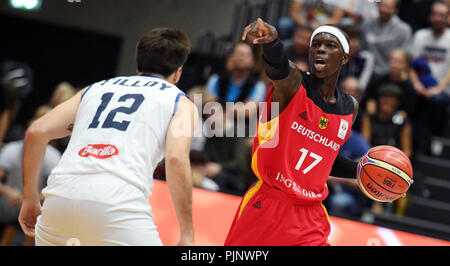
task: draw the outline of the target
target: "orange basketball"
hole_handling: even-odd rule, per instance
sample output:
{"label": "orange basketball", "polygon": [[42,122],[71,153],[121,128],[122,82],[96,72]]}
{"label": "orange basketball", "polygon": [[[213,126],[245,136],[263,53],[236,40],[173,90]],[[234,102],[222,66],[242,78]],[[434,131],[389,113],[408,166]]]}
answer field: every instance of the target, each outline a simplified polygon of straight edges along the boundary
{"label": "orange basketball", "polygon": [[357,182],[362,192],[368,197],[373,200],[383,202],[390,202],[402,197],[404,193],[406,193],[413,182],[413,172],[411,163],[408,157],[400,150],[391,146],[378,146],[369,150],[359,161],[357,169]]}

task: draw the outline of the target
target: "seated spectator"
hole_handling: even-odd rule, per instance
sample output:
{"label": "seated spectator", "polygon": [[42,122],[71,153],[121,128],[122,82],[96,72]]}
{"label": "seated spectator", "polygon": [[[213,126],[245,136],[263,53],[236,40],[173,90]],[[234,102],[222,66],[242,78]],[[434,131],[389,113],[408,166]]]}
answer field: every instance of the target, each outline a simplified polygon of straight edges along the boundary
{"label": "seated spectator", "polygon": [[[358,187],[348,184],[340,182],[334,182],[331,178],[327,183],[330,189],[330,194],[327,201],[329,211],[334,215],[354,217],[358,217],[361,211],[361,203],[365,200],[362,196]],[[352,127],[351,135],[350,136],[340,149],[339,154],[354,160],[357,160],[365,154],[370,148],[370,146],[366,140],[361,135],[358,131],[354,130],[355,123],[360,120],[361,114],[359,114]],[[344,92],[352,96],[359,101],[362,94],[359,88],[358,81],[354,76],[348,76],[341,82],[340,87]]]}
{"label": "seated spectator", "polygon": [[189,155],[190,159],[193,182],[193,185],[197,187],[213,191],[219,191],[219,185],[211,179],[207,177],[208,173],[208,162],[203,152],[196,150],[191,150]]}
{"label": "seated spectator", "polygon": [[203,130],[203,117],[202,113],[203,107],[207,100],[206,88],[203,86],[196,86],[189,90],[187,94],[189,98],[196,106],[198,111],[199,119],[195,129],[194,128],[194,133],[191,141],[190,150],[193,151],[203,151],[206,140]]}
{"label": "seated spectator", "polygon": [[[401,95],[401,89],[397,86],[393,84],[385,84],[380,87],[378,94],[379,95],[377,112],[371,115],[366,113],[363,117],[361,132],[362,136],[373,146],[388,145],[396,147],[403,151],[407,156],[411,158],[413,153],[412,142],[412,128],[407,117],[406,119],[396,111]],[[395,202],[397,206],[391,203],[383,204],[379,202],[370,202],[373,212],[378,213],[384,212],[393,213],[406,208],[406,199],[400,199]],[[394,208],[400,208],[397,210]]]}
{"label": "seated spectator", "polygon": [[53,108],[63,102],[69,99],[76,94],[76,90],[70,83],[66,82],[60,82],[56,87],[54,91],[48,104],[49,106]]}
{"label": "seated spectator", "polygon": [[407,49],[411,38],[412,32],[410,26],[404,22],[395,14],[397,10],[397,0],[384,0],[378,3],[379,18],[362,24],[361,29],[362,34],[361,38],[362,42],[362,49],[370,51],[375,56],[375,61],[374,74],[381,76],[385,74],[389,71],[388,62],[391,51],[397,48]]}
{"label": "seated spectator", "polygon": [[359,81],[356,77],[352,76],[346,76],[340,83],[340,87],[342,91],[352,96],[360,103],[359,106],[359,110],[357,116],[354,121],[352,127],[352,132],[354,131],[358,132],[360,131],[362,112],[363,114],[363,106],[361,102],[363,96],[363,92],[360,88]]}
{"label": "seated spectator", "polygon": [[[23,140],[6,143],[0,152],[0,182],[0,208],[0,223],[10,228],[19,230],[17,221],[22,201],[22,162]],[[40,179],[40,189],[43,189],[46,185],[47,178],[60,159],[61,153],[50,145],[48,145],[43,162]],[[12,240],[13,234],[2,235],[2,244],[10,244]],[[36,113],[34,119],[38,119],[40,114]],[[30,243],[30,239],[26,242]]]}
{"label": "seated spectator", "polygon": [[358,0],[352,0],[354,1],[350,1],[349,12],[350,12],[355,16],[359,18],[354,21],[357,22],[361,22],[363,23],[377,19],[379,15],[376,1]]}
{"label": "seated spectator", "polygon": [[418,93],[428,98],[438,96],[434,98],[450,104],[450,31],[447,24],[449,9],[446,3],[437,1],[433,4],[431,13],[429,18],[431,24],[431,28],[421,29],[415,33],[410,51],[412,55],[413,59],[421,58],[427,62],[431,72],[431,76],[435,78],[438,84],[427,89],[426,86],[420,81],[419,74],[411,68],[411,78],[415,88]]}
{"label": "seated spectator", "polygon": [[33,89],[33,72],[27,64],[15,61],[5,61],[0,64],[1,80],[2,85],[7,98],[6,103],[6,111],[1,114],[3,118],[0,121],[4,125],[0,125],[0,130],[4,130],[5,120],[8,124],[6,133],[3,139],[4,142],[19,140],[23,138],[25,131],[24,126],[16,121],[17,114],[19,113],[20,109],[19,109],[21,101],[30,94]]}
{"label": "seated spectator", "polygon": [[364,114],[362,120],[361,134],[373,147],[381,145],[388,145],[396,147],[403,151],[408,157],[412,157],[412,129],[408,119],[404,117],[396,111],[400,101],[399,99],[402,94],[401,90],[396,84],[384,84],[379,88],[378,95],[378,103],[377,112],[374,114]]}
{"label": "seated spectator", "polygon": [[7,94],[4,87],[2,83],[0,83],[0,149],[1,149],[3,142],[3,140],[6,134],[9,124],[9,122],[10,112],[7,105],[8,101]]}
{"label": "seated spectator", "polygon": [[207,166],[207,176],[214,180],[219,186],[219,192],[229,193],[242,196],[246,189],[247,178],[248,174],[248,165],[250,164],[247,159],[246,138],[236,136],[236,126],[234,125],[233,112],[227,111],[221,113],[219,112],[212,115],[217,117],[213,125],[215,131],[222,131],[224,136],[217,136],[215,135],[206,139],[204,152],[209,162]]}
{"label": "seated spectator", "polygon": [[312,33],[312,29],[307,26],[300,26],[296,28],[296,29],[290,42],[286,42],[285,47],[285,54],[288,58],[290,60],[294,62],[299,61],[303,61],[307,63],[309,62],[309,41],[311,37]]}
{"label": "seated spectator", "polygon": [[348,63],[342,66],[340,74],[340,80],[348,76],[353,76],[358,79],[359,89],[364,92],[372,76],[374,69],[375,62],[374,55],[370,52],[366,50],[361,50],[360,43],[360,34],[356,27],[352,26],[344,27],[342,28],[347,34],[349,38],[350,51],[349,55],[349,59]]}
{"label": "seated spectator", "polygon": [[[449,8],[447,4],[437,0],[432,6],[431,13],[429,17],[431,28],[422,29],[417,31],[414,37],[410,52],[414,60],[421,62],[425,61],[425,66],[430,69],[430,75],[426,75],[424,72],[416,71],[411,67],[410,75],[417,93],[424,97],[419,99],[423,105],[421,110],[422,134],[421,138],[429,140],[431,135],[445,135],[445,126],[448,126],[448,106],[450,103],[450,32],[447,22],[449,15]],[[424,147],[429,146],[425,144]]]}
{"label": "seated spectator", "polygon": [[407,117],[411,119],[414,115],[416,100],[417,96],[412,83],[409,78],[408,71],[409,68],[407,54],[401,49],[394,49],[390,54],[388,64],[389,73],[375,78],[371,84],[367,89],[366,95],[367,103],[365,103],[367,111],[371,114],[375,113],[376,99],[378,99],[378,91],[383,84],[392,83],[401,89],[401,96],[399,99],[398,109],[403,111],[402,113],[405,118]]}
{"label": "seated spectator", "polygon": [[[55,88],[53,92],[49,102],[45,105],[38,107],[38,111],[45,112],[45,113],[49,111],[58,105],[65,101],[69,99],[76,94],[76,90],[70,83],[66,82],[60,82]],[[53,140],[49,143],[56,148],[62,153],[64,152],[68,144],[70,137],[59,139]]]}
{"label": "seated spectator", "polygon": [[345,16],[344,8],[347,8],[347,1],[317,0],[292,0],[289,10],[289,17],[282,17],[277,24],[278,31],[280,39],[290,39],[296,26],[309,26],[313,28],[326,24],[339,24],[340,20]]}
{"label": "seated spectator", "polygon": [[252,48],[247,43],[239,42],[234,48],[231,54],[227,57],[226,72],[219,75],[214,73],[209,79],[206,86],[208,94],[212,96],[212,100],[222,102],[243,102],[252,101],[259,102],[264,100],[266,90],[264,82],[258,79],[258,77],[252,73],[253,68],[255,64],[255,60]]}

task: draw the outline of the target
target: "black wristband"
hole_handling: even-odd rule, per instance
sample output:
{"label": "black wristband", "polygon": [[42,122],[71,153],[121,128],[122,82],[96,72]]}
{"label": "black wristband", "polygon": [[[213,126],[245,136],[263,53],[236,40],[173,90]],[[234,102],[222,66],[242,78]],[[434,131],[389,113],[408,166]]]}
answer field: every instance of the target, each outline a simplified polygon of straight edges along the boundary
{"label": "black wristband", "polygon": [[332,167],[331,171],[330,176],[346,178],[356,178],[357,164],[359,163],[340,155],[338,155]]}
{"label": "black wristband", "polygon": [[263,44],[263,58],[264,66],[267,75],[270,79],[275,80],[279,80],[283,79],[287,77],[289,73],[289,62],[287,58],[284,53],[284,46],[281,40],[277,39],[269,43]]}

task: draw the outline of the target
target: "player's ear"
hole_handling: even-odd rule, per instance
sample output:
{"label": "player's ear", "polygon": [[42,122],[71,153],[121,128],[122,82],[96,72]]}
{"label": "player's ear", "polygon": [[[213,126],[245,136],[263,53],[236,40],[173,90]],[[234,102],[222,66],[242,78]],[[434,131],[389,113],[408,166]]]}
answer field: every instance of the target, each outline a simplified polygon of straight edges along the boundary
{"label": "player's ear", "polygon": [[344,53],[342,59],[342,65],[346,64],[347,62],[348,64],[349,58],[349,54],[348,53]]}
{"label": "player's ear", "polygon": [[181,66],[177,68],[173,75],[173,83],[176,84],[177,84],[180,78],[181,78],[182,70],[183,66]]}

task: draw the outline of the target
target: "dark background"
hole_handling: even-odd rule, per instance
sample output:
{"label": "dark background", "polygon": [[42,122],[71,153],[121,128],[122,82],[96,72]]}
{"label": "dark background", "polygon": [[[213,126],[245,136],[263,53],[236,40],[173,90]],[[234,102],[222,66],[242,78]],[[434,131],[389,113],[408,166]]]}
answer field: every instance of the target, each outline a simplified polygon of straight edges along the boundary
{"label": "dark background", "polygon": [[6,27],[2,26],[2,35],[9,38],[2,40],[2,49],[0,49],[0,62],[7,60],[19,61],[28,64],[33,72],[33,90],[23,101],[17,118],[19,122],[28,121],[37,107],[47,102],[51,95],[56,85],[62,81],[68,81],[76,87],[81,88],[94,82],[114,76],[118,62],[122,41],[122,37],[92,32],[31,20],[10,16],[0,15],[0,25],[9,25]]}

